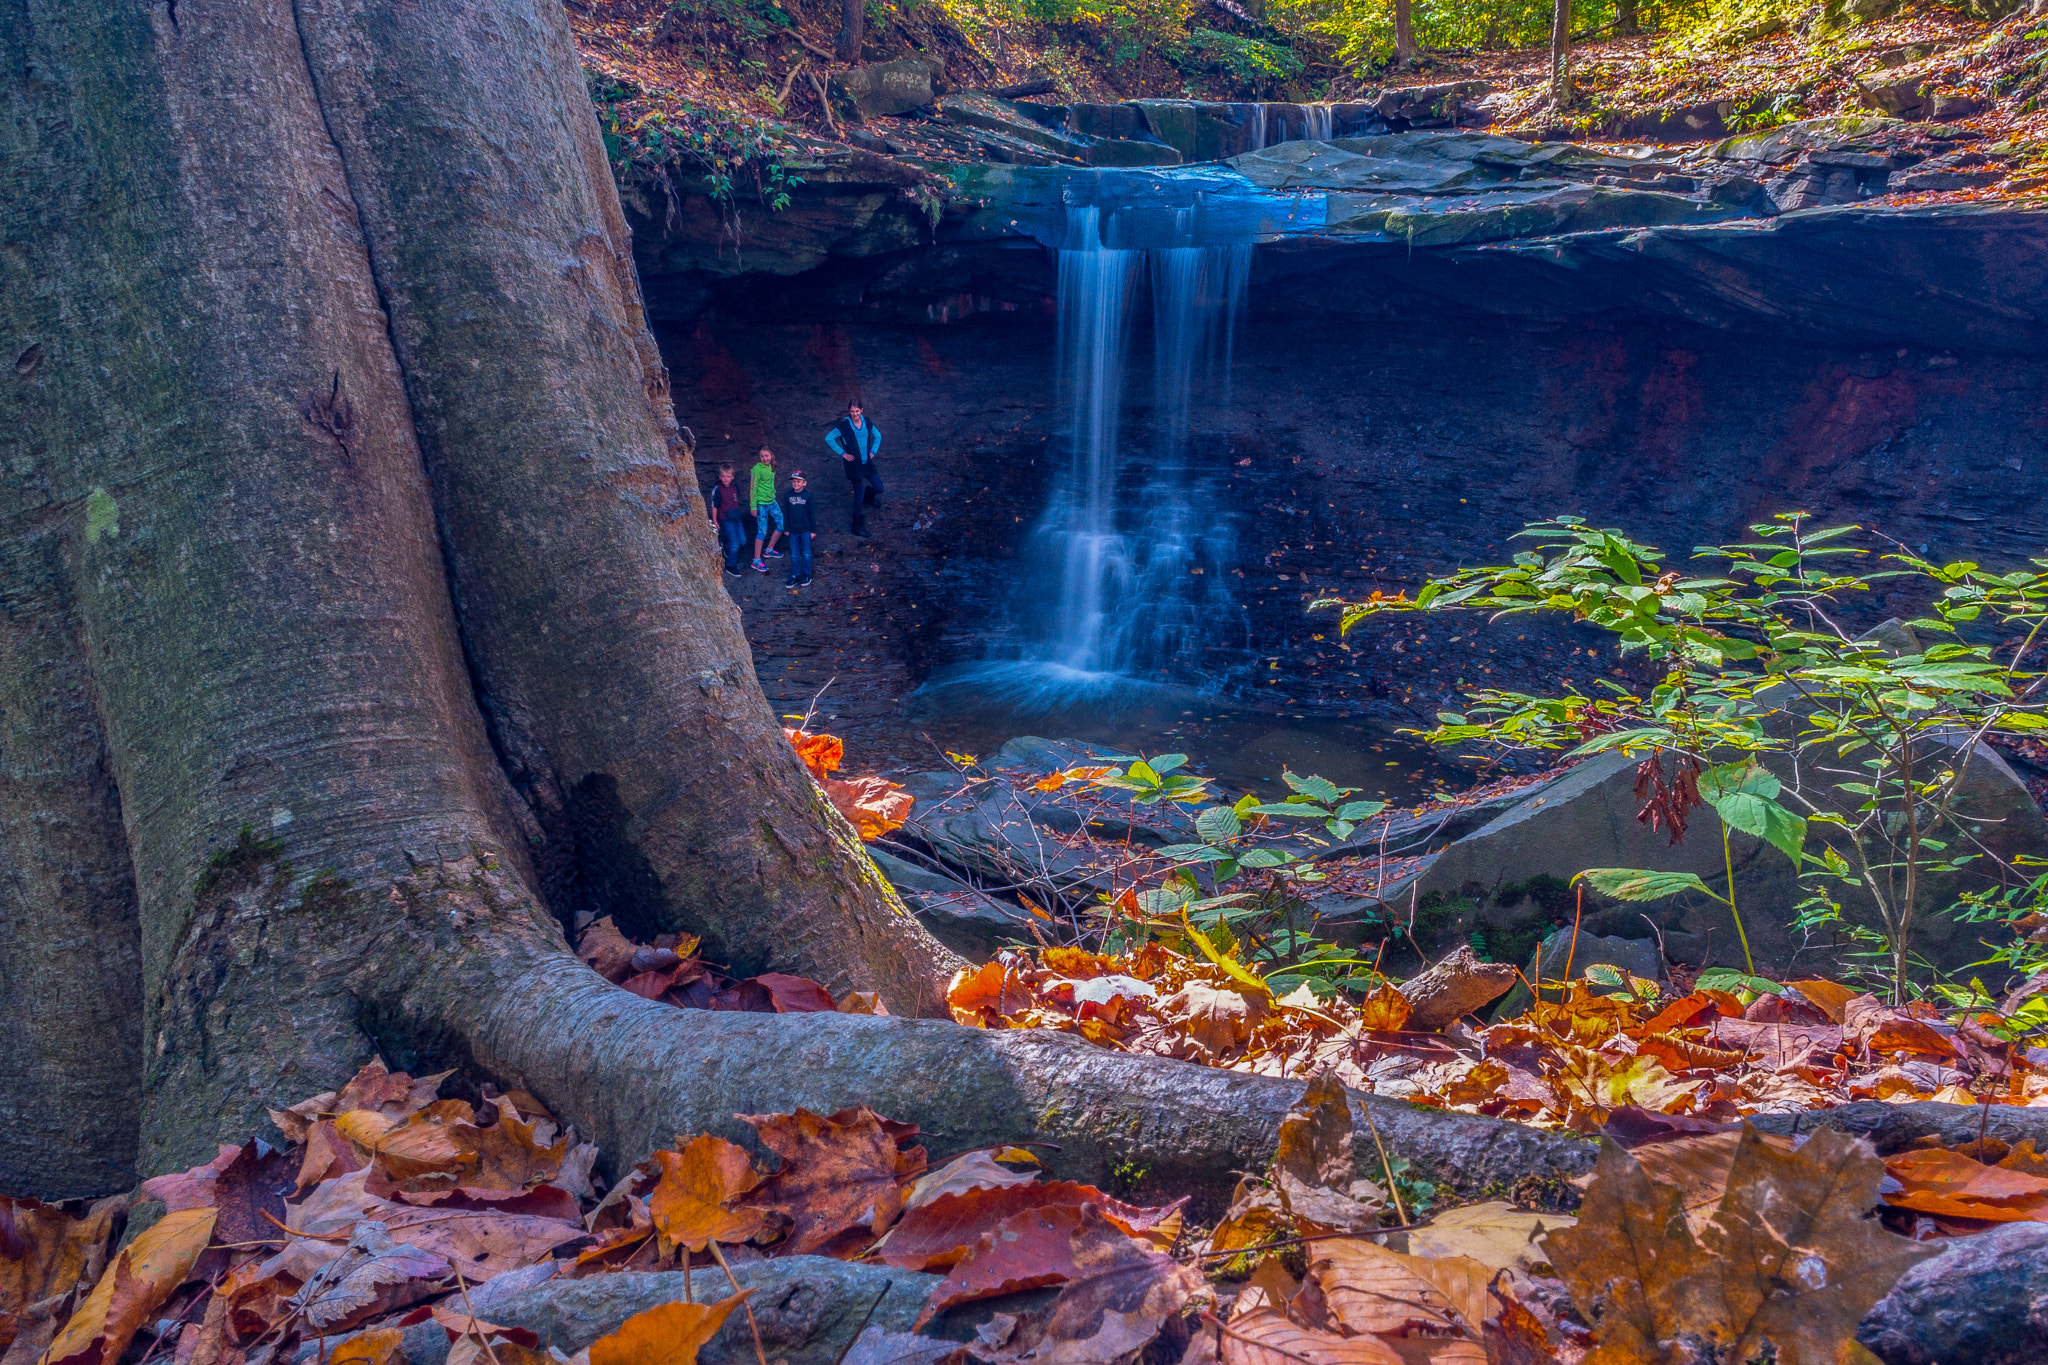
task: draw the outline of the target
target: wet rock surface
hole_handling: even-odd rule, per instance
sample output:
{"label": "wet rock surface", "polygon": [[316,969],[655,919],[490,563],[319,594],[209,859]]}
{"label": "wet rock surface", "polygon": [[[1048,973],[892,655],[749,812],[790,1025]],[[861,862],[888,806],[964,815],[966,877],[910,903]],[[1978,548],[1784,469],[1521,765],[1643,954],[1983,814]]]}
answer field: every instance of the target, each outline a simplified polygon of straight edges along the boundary
{"label": "wet rock surface", "polygon": [[1950,1239],[1941,1255],[1913,1266],[1866,1316],[1856,1336],[1887,1365],[2033,1365],[2048,1358],[2048,1224],[2021,1222],[2001,1225],[1970,1236]]}

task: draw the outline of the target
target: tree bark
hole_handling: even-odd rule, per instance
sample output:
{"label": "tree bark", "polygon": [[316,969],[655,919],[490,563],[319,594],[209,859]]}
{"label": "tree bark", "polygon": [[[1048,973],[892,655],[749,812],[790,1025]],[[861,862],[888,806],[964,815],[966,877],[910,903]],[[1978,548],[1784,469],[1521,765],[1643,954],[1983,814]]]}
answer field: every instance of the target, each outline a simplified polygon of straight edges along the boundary
{"label": "tree bark", "polygon": [[1614,34],[1619,37],[1636,36],[1641,33],[1638,0],[1617,0],[1616,13],[1617,17],[1613,29]]}
{"label": "tree bark", "polygon": [[1394,0],[1394,33],[1396,66],[1403,70],[1411,69],[1418,61],[1419,51],[1413,35],[1412,18],[1412,0]]}
{"label": "tree bark", "polygon": [[1569,70],[1571,44],[1572,0],[1553,0],[1553,17],[1550,47],[1550,70],[1549,89],[1553,112],[1561,114],[1573,106],[1575,98],[1571,85]]}
{"label": "tree bark", "polygon": [[841,0],[842,23],[835,42],[835,59],[841,62],[852,63],[859,59],[863,43],[866,19],[865,10],[865,0]]}

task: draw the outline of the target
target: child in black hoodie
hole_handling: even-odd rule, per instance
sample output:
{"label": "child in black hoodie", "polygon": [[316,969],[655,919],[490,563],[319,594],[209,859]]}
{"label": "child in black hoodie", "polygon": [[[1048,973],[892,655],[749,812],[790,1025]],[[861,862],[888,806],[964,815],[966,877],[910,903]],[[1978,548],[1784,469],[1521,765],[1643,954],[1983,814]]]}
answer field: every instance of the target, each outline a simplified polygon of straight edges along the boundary
{"label": "child in black hoodie", "polygon": [[803,471],[792,472],[789,491],[782,499],[784,522],[789,544],[790,574],[788,585],[793,587],[808,585],[812,580],[812,540],[814,529],[813,507]]}

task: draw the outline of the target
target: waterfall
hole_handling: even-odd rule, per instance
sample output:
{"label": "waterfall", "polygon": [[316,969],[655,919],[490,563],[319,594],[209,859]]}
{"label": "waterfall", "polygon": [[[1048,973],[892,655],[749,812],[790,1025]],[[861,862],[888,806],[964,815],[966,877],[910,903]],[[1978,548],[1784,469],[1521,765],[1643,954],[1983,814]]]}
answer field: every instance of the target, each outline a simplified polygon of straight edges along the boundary
{"label": "waterfall", "polygon": [[1252,110],[1251,127],[1251,150],[1262,150],[1268,145],[1267,134],[1267,106],[1263,103],[1256,103],[1250,106]]}
{"label": "waterfall", "polygon": [[1306,139],[1323,142],[1331,141],[1334,136],[1334,106],[1327,104],[1310,104],[1302,106],[1306,120]]}
{"label": "waterfall", "polygon": [[1101,672],[1111,667],[1111,613],[1126,594],[1132,570],[1127,545],[1117,526],[1117,454],[1130,305],[1143,252],[1107,249],[1101,240],[1098,208],[1069,209],[1065,243],[1059,253],[1058,294],[1059,312],[1058,361],[1062,407],[1070,428],[1071,464],[1040,523],[1038,538],[1057,537],[1062,548],[1060,587],[1050,644],[1052,661],[1081,672]]}
{"label": "waterfall", "polygon": [[[1235,653],[1240,626],[1224,580],[1232,536],[1217,485],[1225,482],[1225,451],[1198,429],[1202,415],[1227,403],[1236,320],[1244,298],[1253,251],[1251,245],[1120,250],[1105,245],[1098,208],[1071,208],[1058,272],[1059,397],[1068,432],[1068,462],[1033,535],[1034,572],[1025,587],[1036,597],[1056,591],[1029,657],[1076,682],[1164,674],[1185,682],[1213,673],[1206,642]],[[1148,438],[1130,442],[1124,432],[1126,373],[1134,300],[1141,278],[1150,289],[1153,360]],[[1182,214],[1182,237],[1192,236],[1192,214]]]}

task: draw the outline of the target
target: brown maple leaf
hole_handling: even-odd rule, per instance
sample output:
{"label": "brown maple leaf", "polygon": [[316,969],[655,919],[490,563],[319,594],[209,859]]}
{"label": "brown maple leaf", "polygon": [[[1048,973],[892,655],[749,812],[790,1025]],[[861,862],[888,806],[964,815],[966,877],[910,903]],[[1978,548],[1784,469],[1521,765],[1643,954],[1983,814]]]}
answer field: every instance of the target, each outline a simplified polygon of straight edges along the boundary
{"label": "brown maple leaf", "polygon": [[801,1108],[789,1115],[737,1115],[755,1128],[763,1145],[782,1159],[782,1166],[745,1200],[746,1206],[780,1212],[791,1220],[792,1230],[784,1251],[791,1255],[856,1251],[891,1228],[907,1199],[902,1183],[925,1170],[924,1148],[901,1145],[917,1132],[914,1127],[886,1122],[864,1105],[825,1116]]}
{"label": "brown maple leaf", "polygon": [[1852,1354],[1856,1325],[1909,1265],[1935,1250],[1891,1234],[1871,1218],[1885,1168],[1860,1141],[1823,1129],[1795,1152],[1780,1150],[1746,1127],[1727,1177],[1727,1190],[1698,1239],[1687,1224],[1684,1196],[1678,1188],[1652,1179],[1639,1162],[1610,1141],[1604,1145],[1576,1227],[1547,1235],[1551,1260],[1581,1308],[1595,1323],[1600,1342],[1584,1365],[1691,1365],[1699,1361],[1752,1359],[1768,1345],[1781,1365],[1834,1365]]}

